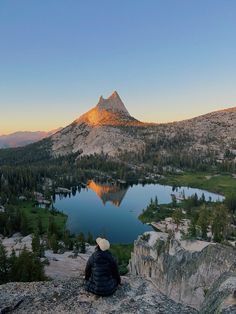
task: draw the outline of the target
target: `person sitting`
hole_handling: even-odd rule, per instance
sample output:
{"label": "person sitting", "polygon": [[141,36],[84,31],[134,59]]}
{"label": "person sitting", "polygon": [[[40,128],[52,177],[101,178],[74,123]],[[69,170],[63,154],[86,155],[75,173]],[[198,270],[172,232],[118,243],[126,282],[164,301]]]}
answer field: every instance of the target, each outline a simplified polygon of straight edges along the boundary
{"label": "person sitting", "polygon": [[94,253],[90,257],[87,263],[85,271],[85,289],[89,292],[93,293],[100,296],[108,296],[113,294],[121,282],[117,264],[111,253],[109,252],[110,244],[108,240],[99,237],[96,240],[97,245]]}

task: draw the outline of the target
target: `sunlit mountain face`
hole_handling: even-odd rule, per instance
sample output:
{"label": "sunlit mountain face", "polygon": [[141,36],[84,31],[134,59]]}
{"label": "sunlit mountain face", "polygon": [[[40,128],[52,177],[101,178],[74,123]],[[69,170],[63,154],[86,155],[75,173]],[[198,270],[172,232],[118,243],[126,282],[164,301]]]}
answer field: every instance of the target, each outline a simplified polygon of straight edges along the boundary
{"label": "sunlit mountain face", "polygon": [[231,107],[233,108],[222,109],[224,110],[219,110],[219,112],[236,112],[236,107]]}
{"label": "sunlit mountain face", "polygon": [[52,156],[61,156],[72,152],[76,153],[78,152],[80,156],[103,153],[112,156],[120,155],[128,151],[131,152],[137,152],[145,149],[146,144],[145,137],[147,133],[153,133],[154,130],[149,131],[149,127],[156,127],[156,125],[141,122],[131,116],[125,106],[117,92],[115,91],[106,99],[101,96],[96,106],[75,120],[69,125],[56,134],[51,137],[52,147]]}
{"label": "sunlit mountain face", "polygon": [[121,205],[122,201],[124,198],[128,189],[128,188],[121,187],[117,185],[112,185],[105,183],[98,183],[92,180],[88,181],[87,186],[87,187],[92,190],[93,190],[102,201],[104,205],[108,202],[110,202],[114,205],[118,207]]}
{"label": "sunlit mountain face", "polygon": [[88,125],[93,126],[109,125],[114,126],[124,125],[135,126],[144,124],[131,116],[123,103],[116,90],[111,96],[105,99],[101,96],[97,105],[79,118],[73,122],[76,124],[85,123]]}

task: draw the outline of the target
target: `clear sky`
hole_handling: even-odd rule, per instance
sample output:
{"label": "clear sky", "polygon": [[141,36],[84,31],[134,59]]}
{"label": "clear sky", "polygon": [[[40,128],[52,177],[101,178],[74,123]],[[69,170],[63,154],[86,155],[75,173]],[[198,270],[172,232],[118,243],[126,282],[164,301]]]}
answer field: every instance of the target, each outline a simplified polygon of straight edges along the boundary
{"label": "clear sky", "polygon": [[223,108],[236,106],[236,0],[76,0],[0,0],[0,134],[21,130],[47,130],[66,125],[95,105],[100,95],[107,97],[113,90],[117,90],[130,113],[137,118],[144,121],[164,122],[184,119]]}

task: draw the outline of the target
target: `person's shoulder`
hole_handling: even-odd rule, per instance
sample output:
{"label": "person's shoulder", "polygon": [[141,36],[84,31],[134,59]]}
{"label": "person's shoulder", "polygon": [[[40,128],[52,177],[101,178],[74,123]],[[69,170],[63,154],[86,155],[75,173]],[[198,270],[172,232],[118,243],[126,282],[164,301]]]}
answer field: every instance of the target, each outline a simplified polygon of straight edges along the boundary
{"label": "person's shoulder", "polygon": [[89,258],[90,262],[92,259],[93,261],[95,257],[96,259],[97,254],[97,251],[94,251],[90,257]]}
{"label": "person's shoulder", "polygon": [[109,250],[105,250],[107,251],[104,251],[105,255],[110,256],[112,256],[112,254]]}
{"label": "person's shoulder", "polygon": [[105,250],[106,255],[109,259],[114,260],[114,257],[111,252],[107,250],[106,252]]}
{"label": "person's shoulder", "polygon": [[95,250],[92,254],[91,257],[95,258],[96,257],[99,255],[99,251]]}

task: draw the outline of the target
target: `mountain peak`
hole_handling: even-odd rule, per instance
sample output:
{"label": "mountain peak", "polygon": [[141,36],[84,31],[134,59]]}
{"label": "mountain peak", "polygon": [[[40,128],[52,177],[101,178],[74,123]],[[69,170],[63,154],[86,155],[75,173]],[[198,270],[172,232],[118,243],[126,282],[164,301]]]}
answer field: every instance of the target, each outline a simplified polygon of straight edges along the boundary
{"label": "mountain peak", "polygon": [[122,114],[130,116],[130,115],[116,90],[106,99],[102,97],[104,96],[100,96],[99,101],[96,107],[99,109],[104,110],[110,111],[114,113],[122,113]]}
{"label": "mountain peak", "polygon": [[117,98],[120,99],[120,97],[117,91],[114,91],[109,97],[108,99],[113,99]]}
{"label": "mountain peak", "polygon": [[100,96],[99,100],[96,106],[80,117],[74,121],[76,124],[80,123],[84,123],[95,126],[102,125],[111,125],[115,126],[128,125],[141,125],[142,123],[131,116],[126,108],[119,95],[116,90],[107,98],[103,98],[103,96]]}

